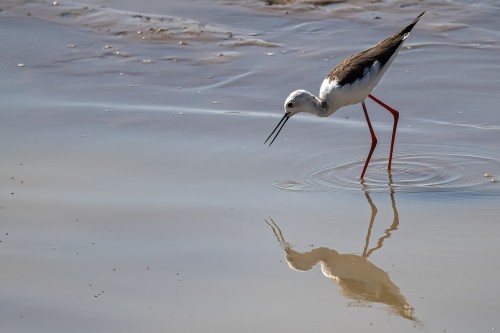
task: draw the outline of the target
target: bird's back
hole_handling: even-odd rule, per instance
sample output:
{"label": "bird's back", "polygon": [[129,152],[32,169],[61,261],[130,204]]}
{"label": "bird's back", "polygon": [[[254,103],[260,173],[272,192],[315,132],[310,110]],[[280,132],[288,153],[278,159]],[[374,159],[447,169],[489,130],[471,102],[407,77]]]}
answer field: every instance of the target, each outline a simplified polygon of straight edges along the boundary
{"label": "bird's back", "polygon": [[426,12],[423,12],[418,16],[408,25],[400,31],[382,41],[370,48],[359,52],[349,57],[333,68],[326,78],[330,81],[335,81],[340,85],[351,84],[357,80],[363,78],[366,68],[373,66],[374,62],[378,60],[381,69],[390,64],[404,41],[412,29],[418,21]]}

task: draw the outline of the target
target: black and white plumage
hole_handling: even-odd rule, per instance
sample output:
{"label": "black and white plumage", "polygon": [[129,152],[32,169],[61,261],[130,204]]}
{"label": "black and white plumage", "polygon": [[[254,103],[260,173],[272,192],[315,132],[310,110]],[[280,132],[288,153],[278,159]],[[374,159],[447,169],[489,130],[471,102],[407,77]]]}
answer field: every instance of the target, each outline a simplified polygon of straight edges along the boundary
{"label": "black and white plumage", "polygon": [[408,25],[401,30],[372,47],[357,53],[347,58],[334,67],[324,80],[320,88],[320,92],[318,97],[305,90],[296,90],[289,95],[284,104],[285,113],[283,117],[266,141],[267,142],[277,130],[277,132],[270,144],[272,144],[290,117],[299,112],[306,112],[322,117],[327,117],[343,106],[361,103],[366,117],[372,138],[372,146],[361,175],[363,178],[377,141],[376,137],[370,122],[364,101],[369,97],[394,115],[394,124],[388,169],[391,170],[393,148],[399,113],[373,96],[371,92],[391,65],[409,34],[418,21],[427,12],[422,12]]}

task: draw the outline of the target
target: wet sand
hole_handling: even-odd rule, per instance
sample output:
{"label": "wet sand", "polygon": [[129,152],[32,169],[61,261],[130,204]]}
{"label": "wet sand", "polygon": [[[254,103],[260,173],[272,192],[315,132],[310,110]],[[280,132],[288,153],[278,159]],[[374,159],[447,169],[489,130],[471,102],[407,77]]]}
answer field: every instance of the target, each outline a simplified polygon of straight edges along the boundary
{"label": "wet sand", "polygon": [[[358,331],[491,332],[499,328],[500,226],[498,222],[500,181],[500,118],[498,114],[499,7],[493,1],[476,4],[436,1],[396,6],[391,2],[298,2],[270,6],[260,1],[142,2],[88,0],[80,3],[7,1],[0,6],[0,37],[3,45],[0,126],[1,175],[0,278],[0,321],[5,332],[205,332]],[[379,143],[363,184],[358,179],[371,142],[360,105],[344,108],[325,120],[302,114],[293,118],[270,149],[262,143],[282,115],[282,104],[289,92],[300,87],[316,93],[325,74],[339,61],[393,33],[423,10],[433,10],[421,20],[373,94],[402,112],[391,175],[386,169],[392,123],[390,113],[367,101]]]}

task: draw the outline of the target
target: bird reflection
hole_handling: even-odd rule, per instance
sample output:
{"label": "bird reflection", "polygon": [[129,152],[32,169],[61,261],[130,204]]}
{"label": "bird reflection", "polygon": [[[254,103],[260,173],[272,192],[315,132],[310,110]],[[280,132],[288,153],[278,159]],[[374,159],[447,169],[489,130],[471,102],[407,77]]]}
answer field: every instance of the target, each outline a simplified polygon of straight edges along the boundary
{"label": "bird reflection", "polygon": [[418,323],[413,314],[413,309],[408,303],[398,287],[391,280],[387,272],[373,264],[368,259],[371,254],[382,247],[385,240],[390,237],[392,232],[398,229],[399,217],[393,192],[391,188],[391,199],[394,216],[393,222],[389,228],[385,230],[384,235],[378,239],[377,244],[370,249],[370,240],[375,219],[377,213],[377,209],[371,198],[368,189],[363,186],[364,193],[371,208],[371,216],[365,243],[362,255],[338,253],[336,250],[324,247],[315,248],[307,252],[299,252],[294,250],[290,244],[286,242],[282,232],[275,222],[270,218],[267,222],[286,254],[286,260],[290,268],[299,271],[309,271],[320,262],[322,273],[327,277],[331,279],[341,287],[342,294],[354,302],[350,305],[363,306],[368,306],[373,302],[380,303],[388,305],[391,312],[405,318]]}
{"label": "bird reflection", "polygon": [[389,177],[390,195],[392,208],[394,217],[392,225],[387,229],[385,231],[385,235],[379,238],[376,246],[369,250],[370,239],[372,230],[377,212],[378,212],[377,208],[373,202],[369,193],[369,190],[364,181],[365,180],[361,180],[361,185],[367,200],[371,208],[371,214],[369,226],[366,238],[365,245],[362,256],[367,258],[375,251],[381,248],[383,244],[384,240],[390,237],[392,232],[398,229],[399,221],[399,214],[396,206],[394,190],[393,185],[392,175],[389,170]]}

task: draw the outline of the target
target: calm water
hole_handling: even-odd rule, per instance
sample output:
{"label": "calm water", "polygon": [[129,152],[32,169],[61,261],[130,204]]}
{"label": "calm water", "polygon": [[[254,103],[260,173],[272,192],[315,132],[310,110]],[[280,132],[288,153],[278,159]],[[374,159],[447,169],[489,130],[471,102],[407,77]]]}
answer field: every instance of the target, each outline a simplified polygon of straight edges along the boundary
{"label": "calm water", "polygon": [[[499,328],[500,227],[498,220],[500,190],[500,118],[498,110],[500,35],[500,7],[496,1],[423,1],[419,2],[309,1],[117,1],[86,0],[81,2],[5,1],[0,4],[1,71],[0,150],[2,154],[0,204],[0,262],[4,272],[0,277],[0,321],[5,332],[203,332],[358,331],[491,332]],[[316,93],[324,76],[337,62],[397,31],[423,10],[431,10],[419,23],[373,94],[401,112],[392,173],[386,171],[392,123],[390,114],[369,100],[367,104],[379,142],[363,184],[358,179],[371,141],[360,105],[343,108],[326,120],[300,114],[291,120],[270,149],[262,143],[281,117],[284,100],[291,90],[302,88]]]}

